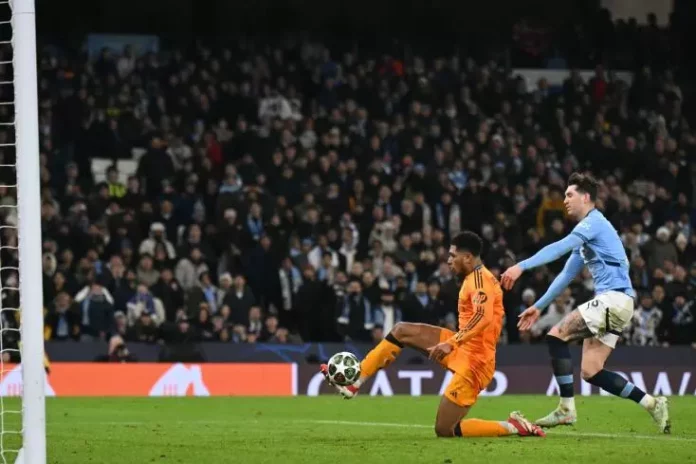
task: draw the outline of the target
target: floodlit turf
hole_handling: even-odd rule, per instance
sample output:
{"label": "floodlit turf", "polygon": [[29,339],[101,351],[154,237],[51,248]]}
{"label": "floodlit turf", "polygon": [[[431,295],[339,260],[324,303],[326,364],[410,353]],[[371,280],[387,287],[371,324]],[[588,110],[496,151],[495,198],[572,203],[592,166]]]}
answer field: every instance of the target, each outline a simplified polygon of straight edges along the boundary
{"label": "floodlit turf", "polygon": [[[420,463],[532,462],[537,463],[580,462],[585,463],[679,463],[696,462],[696,397],[671,397],[673,434],[669,437],[658,434],[649,416],[639,407],[629,401],[602,397],[578,398],[579,420],[577,426],[550,432],[548,438],[435,439],[432,426],[439,397],[399,397],[381,398],[364,396],[348,401],[332,396],[311,398],[238,398],[49,399],[47,407],[49,463],[241,463]],[[555,398],[532,396],[507,396],[481,399],[470,416],[503,420],[511,410],[519,409],[532,419],[545,414],[555,405]],[[17,430],[17,418],[5,416],[5,430]],[[4,435],[4,447],[12,446],[12,436]],[[5,399],[5,408],[16,406]]]}

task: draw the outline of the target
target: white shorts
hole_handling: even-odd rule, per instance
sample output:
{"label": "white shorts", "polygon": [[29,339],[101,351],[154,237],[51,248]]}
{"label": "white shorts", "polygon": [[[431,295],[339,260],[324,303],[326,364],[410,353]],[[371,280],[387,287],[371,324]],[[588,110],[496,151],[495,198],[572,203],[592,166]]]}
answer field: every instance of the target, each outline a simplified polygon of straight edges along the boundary
{"label": "white shorts", "polygon": [[611,291],[599,295],[590,301],[579,306],[578,309],[589,329],[599,341],[608,346],[614,348],[624,328],[629,325],[633,316],[634,308],[634,299],[630,296],[624,293],[615,291]]}

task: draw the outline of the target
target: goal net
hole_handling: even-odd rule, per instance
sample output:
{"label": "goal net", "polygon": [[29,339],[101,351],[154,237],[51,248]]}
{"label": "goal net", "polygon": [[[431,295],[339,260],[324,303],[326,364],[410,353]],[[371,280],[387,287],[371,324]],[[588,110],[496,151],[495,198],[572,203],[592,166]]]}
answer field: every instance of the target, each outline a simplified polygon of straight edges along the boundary
{"label": "goal net", "polygon": [[39,146],[37,87],[36,43],[34,0],[0,0],[0,295],[0,463],[46,464],[43,340],[42,245],[41,240]]}

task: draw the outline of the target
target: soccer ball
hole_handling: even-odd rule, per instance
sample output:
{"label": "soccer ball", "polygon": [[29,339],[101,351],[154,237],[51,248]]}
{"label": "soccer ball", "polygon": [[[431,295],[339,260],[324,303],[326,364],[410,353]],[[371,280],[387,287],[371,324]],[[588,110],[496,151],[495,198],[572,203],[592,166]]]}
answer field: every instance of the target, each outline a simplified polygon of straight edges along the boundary
{"label": "soccer ball", "polygon": [[328,372],[330,381],[339,386],[349,386],[356,382],[360,376],[360,363],[357,357],[353,354],[349,352],[341,352],[333,355],[328,362]]}

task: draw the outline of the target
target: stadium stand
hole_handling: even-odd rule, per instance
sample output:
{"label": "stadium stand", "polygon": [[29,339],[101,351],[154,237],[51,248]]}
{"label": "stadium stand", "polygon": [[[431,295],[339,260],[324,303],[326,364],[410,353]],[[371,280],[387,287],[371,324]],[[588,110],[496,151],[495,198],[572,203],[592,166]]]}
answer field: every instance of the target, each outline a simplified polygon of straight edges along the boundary
{"label": "stadium stand", "polygon": [[[696,135],[683,114],[684,88],[669,60],[676,47],[668,29],[607,20],[596,34],[612,34],[605,51],[592,44],[548,51],[549,33],[520,21],[508,49],[485,60],[418,52],[328,48],[318,41],[270,43],[241,41],[230,47],[208,46],[139,55],[132,49],[106,51],[96,58],[68,59],[46,51],[39,62],[44,288],[47,340],[104,340],[117,335],[128,341],[171,343],[214,340],[234,343],[356,340],[379,340],[398,320],[423,321],[454,327],[457,285],[445,262],[449,237],[466,228],[480,233],[486,241],[485,263],[496,273],[568,232],[562,201],[566,178],[574,169],[590,170],[602,178],[600,206],[619,231],[631,258],[634,284],[641,294],[634,322],[623,341],[640,345],[696,344],[696,233],[694,225]],[[515,317],[547,287],[559,267],[552,265],[531,274],[506,297],[507,321],[502,343],[532,343],[592,290],[586,273],[550,307],[531,332],[520,339]],[[605,61],[635,72],[628,77],[598,65],[589,78],[575,70],[562,80],[512,71],[510,57],[556,67]],[[17,262],[12,250],[2,249],[2,264]],[[17,243],[10,229],[3,231],[3,244]],[[17,275],[9,273],[1,277],[6,285]]]}

